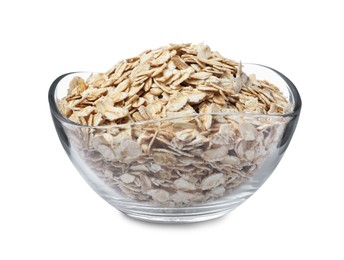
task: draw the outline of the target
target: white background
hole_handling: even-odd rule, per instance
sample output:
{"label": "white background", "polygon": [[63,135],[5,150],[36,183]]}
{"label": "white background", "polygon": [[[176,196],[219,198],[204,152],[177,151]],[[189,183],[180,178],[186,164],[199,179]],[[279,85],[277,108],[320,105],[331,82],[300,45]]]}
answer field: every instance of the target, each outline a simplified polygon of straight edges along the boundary
{"label": "white background", "polygon": [[[344,208],[343,129],[340,124],[343,120],[344,72],[343,9],[339,1],[186,1],[130,1],[33,1],[1,1],[0,6],[0,64],[1,68],[0,93],[1,118],[0,137],[1,158],[0,193],[0,259],[218,259],[344,259],[343,243],[344,237]],[[133,56],[148,48],[156,48],[169,43],[203,42],[229,58],[268,65],[280,71],[290,78],[298,88],[303,100],[301,118],[293,139],[284,157],[272,176],[261,189],[239,208],[223,218],[198,224],[169,226],[145,223],[127,218],[100,198],[86,184],[72,165],[60,144],[50,116],[47,97],[48,87],[57,76],[70,71],[105,71],[121,59]]]}

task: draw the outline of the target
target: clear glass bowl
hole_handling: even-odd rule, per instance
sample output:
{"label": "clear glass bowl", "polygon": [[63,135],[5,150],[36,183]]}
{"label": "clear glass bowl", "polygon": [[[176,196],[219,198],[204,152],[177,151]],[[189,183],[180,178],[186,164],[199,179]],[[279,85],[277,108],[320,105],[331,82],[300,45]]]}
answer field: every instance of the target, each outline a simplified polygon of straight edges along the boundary
{"label": "clear glass bowl", "polygon": [[[92,127],[79,125],[64,117],[58,109],[58,101],[66,95],[70,80],[75,76],[87,78],[90,73],[79,72],[67,73],[57,78],[52,84],[49,90],[49,102],[54,124],[61,142],[67,154],[84,179],[99,195],[116,208],[129,216],[147,221],[171,223],[196,222],[219,217],[233,210],[251,196],[269,177],[281,159],[289,144],[297,124],[301,108],[301,101],[298,91],[291,81],[279,72],[265,66],[254,64],[245,64],[244,71],[248,74],[254,73],[258,79],[264,79],[279,87],[291,104],[290,113],[281,115],[237,113],[196,114],[179,117],[112,126]],[[211,120],[212,124],[209,130],[202,129],[202,120]]]}

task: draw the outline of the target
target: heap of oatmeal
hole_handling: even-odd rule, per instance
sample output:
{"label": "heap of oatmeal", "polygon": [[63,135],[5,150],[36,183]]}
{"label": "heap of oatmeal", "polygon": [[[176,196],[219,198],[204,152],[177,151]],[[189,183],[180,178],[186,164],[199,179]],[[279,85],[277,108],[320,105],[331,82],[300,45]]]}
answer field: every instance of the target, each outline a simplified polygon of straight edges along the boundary
{"label": "heap of oatmeal", "polygon": [[[253,120],[247,114],[282,114],[288,112],[288,102],[278,88],[265,80],[259,80],[253,75],[246,75],[241,63],[222,57],[218,52],[214,52],[206,45],[172,44],[153,50],[148,50],[135,57],[123,60],[105,73],[93,74],[86,79],[77,76],[71,81],[67,96],[59,101],[59,109],[64,116],[81,125],[90,126],[114,126],[107,128],[95,128],[80,132],[79,137],[75,138],[75,147],[81,150],[85,161],[105,182],[109,186],[128,198],[172,206],[182,206],[209,201],[223,196],[252,176],[267,157],[280,137],[282,122],[266,122],[258,117]],[[129,124],[148,120],[157,120],[146,124]],[[174,120],[158,120],[171,117]]]}

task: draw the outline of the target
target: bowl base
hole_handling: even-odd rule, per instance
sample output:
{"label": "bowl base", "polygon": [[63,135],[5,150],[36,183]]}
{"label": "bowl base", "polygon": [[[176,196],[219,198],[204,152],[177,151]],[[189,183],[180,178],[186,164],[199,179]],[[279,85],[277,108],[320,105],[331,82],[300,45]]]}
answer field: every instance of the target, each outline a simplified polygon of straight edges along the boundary
{"label": "bowl base", "polygon": [[219,201],[195,206],[185,207],[168,207],[149,205],[144,205],[133,202],[121,203],[109,203],[111,204],[120,211],[126,215],[132,218],[144,221],[158,223],[169,223],[173,224],[178,223],[193,223],[205,221],[221,217],[233,210],[241,204],[244,200],[237,200],[234,202],[227,202]]}
{"label": "bowl base", "polygon": [[148,222],[158,223],[173,224],[193,223],[205,221],[221,217],[235,209],[245,201],[249,196],[249,194],[238,196],[233,196],[229,199],[225,197],[217,200],[201,204],[181,207],[171,207],[146,203],[142,203],[135,201],[112,199],[114,198],[106,197],[105,199],[108,203],[126,215],[132,218]]}
{"label": "bowl base", "polygon": [[214,213],[210,213],[201,215],[185,215],[181,216],[175,215],[150,215],[132,212],[125,212],[121,211],[121,212],[130,217],[135,219],[152,223],[173,224],[181,224],[194,223],[201,222],[218,218],[223,216],[230,212],[232,210],[228,210],[219,212]]}

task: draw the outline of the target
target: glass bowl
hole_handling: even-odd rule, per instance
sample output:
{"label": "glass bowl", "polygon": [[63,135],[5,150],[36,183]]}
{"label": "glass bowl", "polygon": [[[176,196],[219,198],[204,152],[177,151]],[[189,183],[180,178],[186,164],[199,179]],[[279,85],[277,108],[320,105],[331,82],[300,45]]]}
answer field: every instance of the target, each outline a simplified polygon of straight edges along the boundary
{"label": "glass bowl", "polygon": [[[301,101],[298,91],[291,81],[279,72],[271,68],[255,64],[244,64],[244,71],[248,74],[254,73],[258,79],[264,79],[279,87],[282,92],[290,103],[289,113],[281,115],[271,114],[227,113],[191,114],[170,118],[111,126],[90,127],[77,124],[62,115],[58,108],[58,101],[66,95],[70,81],[75,76],[87,78],[91,73],[79,72],[67,73],[57,78],[52,84],[49,90],[49,103],[54,124],[61,142],[70,159],[87,183],[105,200],[120,211],[131,217],[147,221],[169,223],[183,223],[203,221],[222,216],[236,208],[258,190],[271,174],[280,161],[290,142],[297,124],[301,108]],[[200,123],[208,119],[211,125],[208,129],[204,129]]]}

